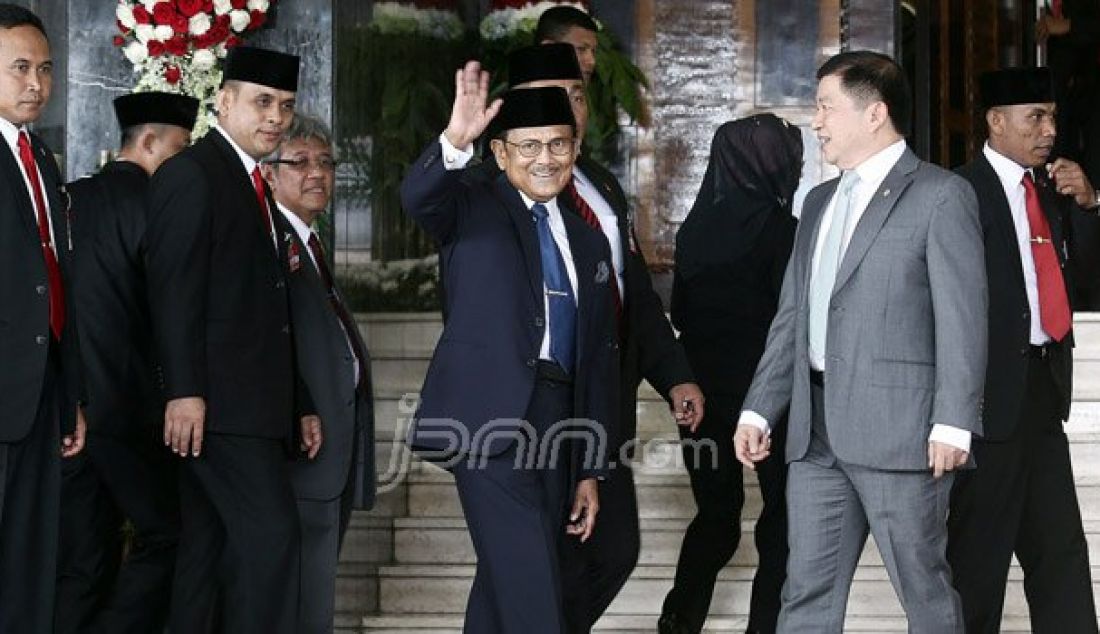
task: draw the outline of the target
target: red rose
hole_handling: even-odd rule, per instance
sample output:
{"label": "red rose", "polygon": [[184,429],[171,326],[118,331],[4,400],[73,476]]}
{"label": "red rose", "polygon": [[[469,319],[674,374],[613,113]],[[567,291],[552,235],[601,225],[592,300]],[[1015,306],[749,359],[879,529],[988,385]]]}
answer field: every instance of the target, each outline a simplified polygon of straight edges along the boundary
{"label": "red rose", "polygon": [[177,13],[171,25],[174,31],[178,35],[186,35],[189,31],[189,19]]}
{"label": "red rose", "polygon": [[149,24],[153,21],[150,15],[143,5],[136,5],[133,9],[133,14],[135,21],[139,24]]}
{"label": "red rose", "polygon": [[226,48],[231,49],[236,47],[240,45],[242,41],[239,37],[235,36],[230,36],[226,41]]}
{"label": "red rose", "polygon": [[181,72],[178,66],[173,65],[166,67],[164,75],[167,82],[174,85],[180,81],[181,77]]}
{"label": "red rose", "polygon": [[264,12],[257,10],[253,10],[250,14],[251,19],[247,29],[256,29],[263,25],[266,20],[266,16]]}
{"label": "red rose", "polygon": [[155,22],[160,25],[172,25],[177,15],[175,10],[170,2],[161,2],[154,5],[153,16]]}
{"label": "red rose", "polygon": [[213,12],[214,10],[213,4],[213,0],[203,0],[202,11],[209,14]]}
{"label": "red rose", "polygon": [[150,56],[155,57],[163,55],[166,49],[164,43],[158,40],[149,40],[147,43],[147,51]]}
{"label": "red rose", "polygon": [[247,5],[247,0],[231,0],[231,4],[234,9],[245,9]]}
{"label": "red rose", "polygon": [[195,49],[204,49],[209,48],[212,44],[209,38],[209,33],[208,33],[191,38],[191,42]]}
{"label": "red rose", "polygon": [[185,17],[189,18],[203,10],[203,0],[175,0],[176,10]]}
{"label": "red rose", "polygon": [[185,38],[177,35],[166,42],[165,45],[166,50],[171,54],[177,56],[183,56],[187,51],[187,42]]}
{"label": "red rose", "polygon": [[218,24],[214,24],[208,32],[214,44],[215,44],[225,41],[230,36],[231,32],[229,26]]}
{"label": "red rose", "polygon": [[112,40],[114,46],[118,47],[122,47],[125,42],[125,38],[119,35],[115,35]]}

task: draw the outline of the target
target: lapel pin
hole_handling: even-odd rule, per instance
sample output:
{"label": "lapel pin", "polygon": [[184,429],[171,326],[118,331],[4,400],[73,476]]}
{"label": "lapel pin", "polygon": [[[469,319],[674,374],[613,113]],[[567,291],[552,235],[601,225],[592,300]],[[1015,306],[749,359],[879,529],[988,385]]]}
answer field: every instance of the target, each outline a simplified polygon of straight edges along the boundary
{"label": "lapel pin", "polygon": [[891,192],[892,191],[888,188],[884,190],[882,195],[884,198],[889,196]]}

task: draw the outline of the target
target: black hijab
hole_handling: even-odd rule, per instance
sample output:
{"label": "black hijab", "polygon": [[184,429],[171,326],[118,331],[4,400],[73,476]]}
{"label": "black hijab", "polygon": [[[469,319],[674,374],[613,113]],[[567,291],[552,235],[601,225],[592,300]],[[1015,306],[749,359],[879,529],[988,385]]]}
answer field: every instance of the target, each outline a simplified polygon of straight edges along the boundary
{"label": "black hijab", "polygon": [[675,260],[678,274],[689,280],[710,265],[736,261],[750,254],[771,214],[791,215],[792,200],[801,174],[803,145],[799,129],[769,112],[725,123],[715,133],[706,172],[694,205],[677,233]]}

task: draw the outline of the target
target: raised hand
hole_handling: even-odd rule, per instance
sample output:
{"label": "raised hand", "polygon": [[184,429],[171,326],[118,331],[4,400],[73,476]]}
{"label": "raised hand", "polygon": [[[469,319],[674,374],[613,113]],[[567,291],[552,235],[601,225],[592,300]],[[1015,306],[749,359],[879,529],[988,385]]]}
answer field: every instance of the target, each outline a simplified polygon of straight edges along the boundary
{"label": "raised hand", "polygon": [[500,109],[501,100],[497,99],[488,105],[489,83],[489,73],[481,69],[479,62],[471,60],[462,68],[456,71],[455,86],[455,98],[449,123],[444,133],[447,139],[455,148],[464,149],[480,137]]}

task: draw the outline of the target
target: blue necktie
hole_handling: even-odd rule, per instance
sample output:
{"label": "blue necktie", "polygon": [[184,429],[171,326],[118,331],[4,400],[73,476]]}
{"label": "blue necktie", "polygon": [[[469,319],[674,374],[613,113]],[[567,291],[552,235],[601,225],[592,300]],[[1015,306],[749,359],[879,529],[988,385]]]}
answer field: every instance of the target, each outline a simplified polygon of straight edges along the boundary
{"label": "blue necktie", "polygon": [[531,210],[536,224],[539,241],[543,279],[548,305],[548,318],[550,338],[550,355],[565,371],[571,373],[573,368],[575,341],[576,305],[565,265],[557,245],[552,235],[546,207],[540,203],[535,203]]}

